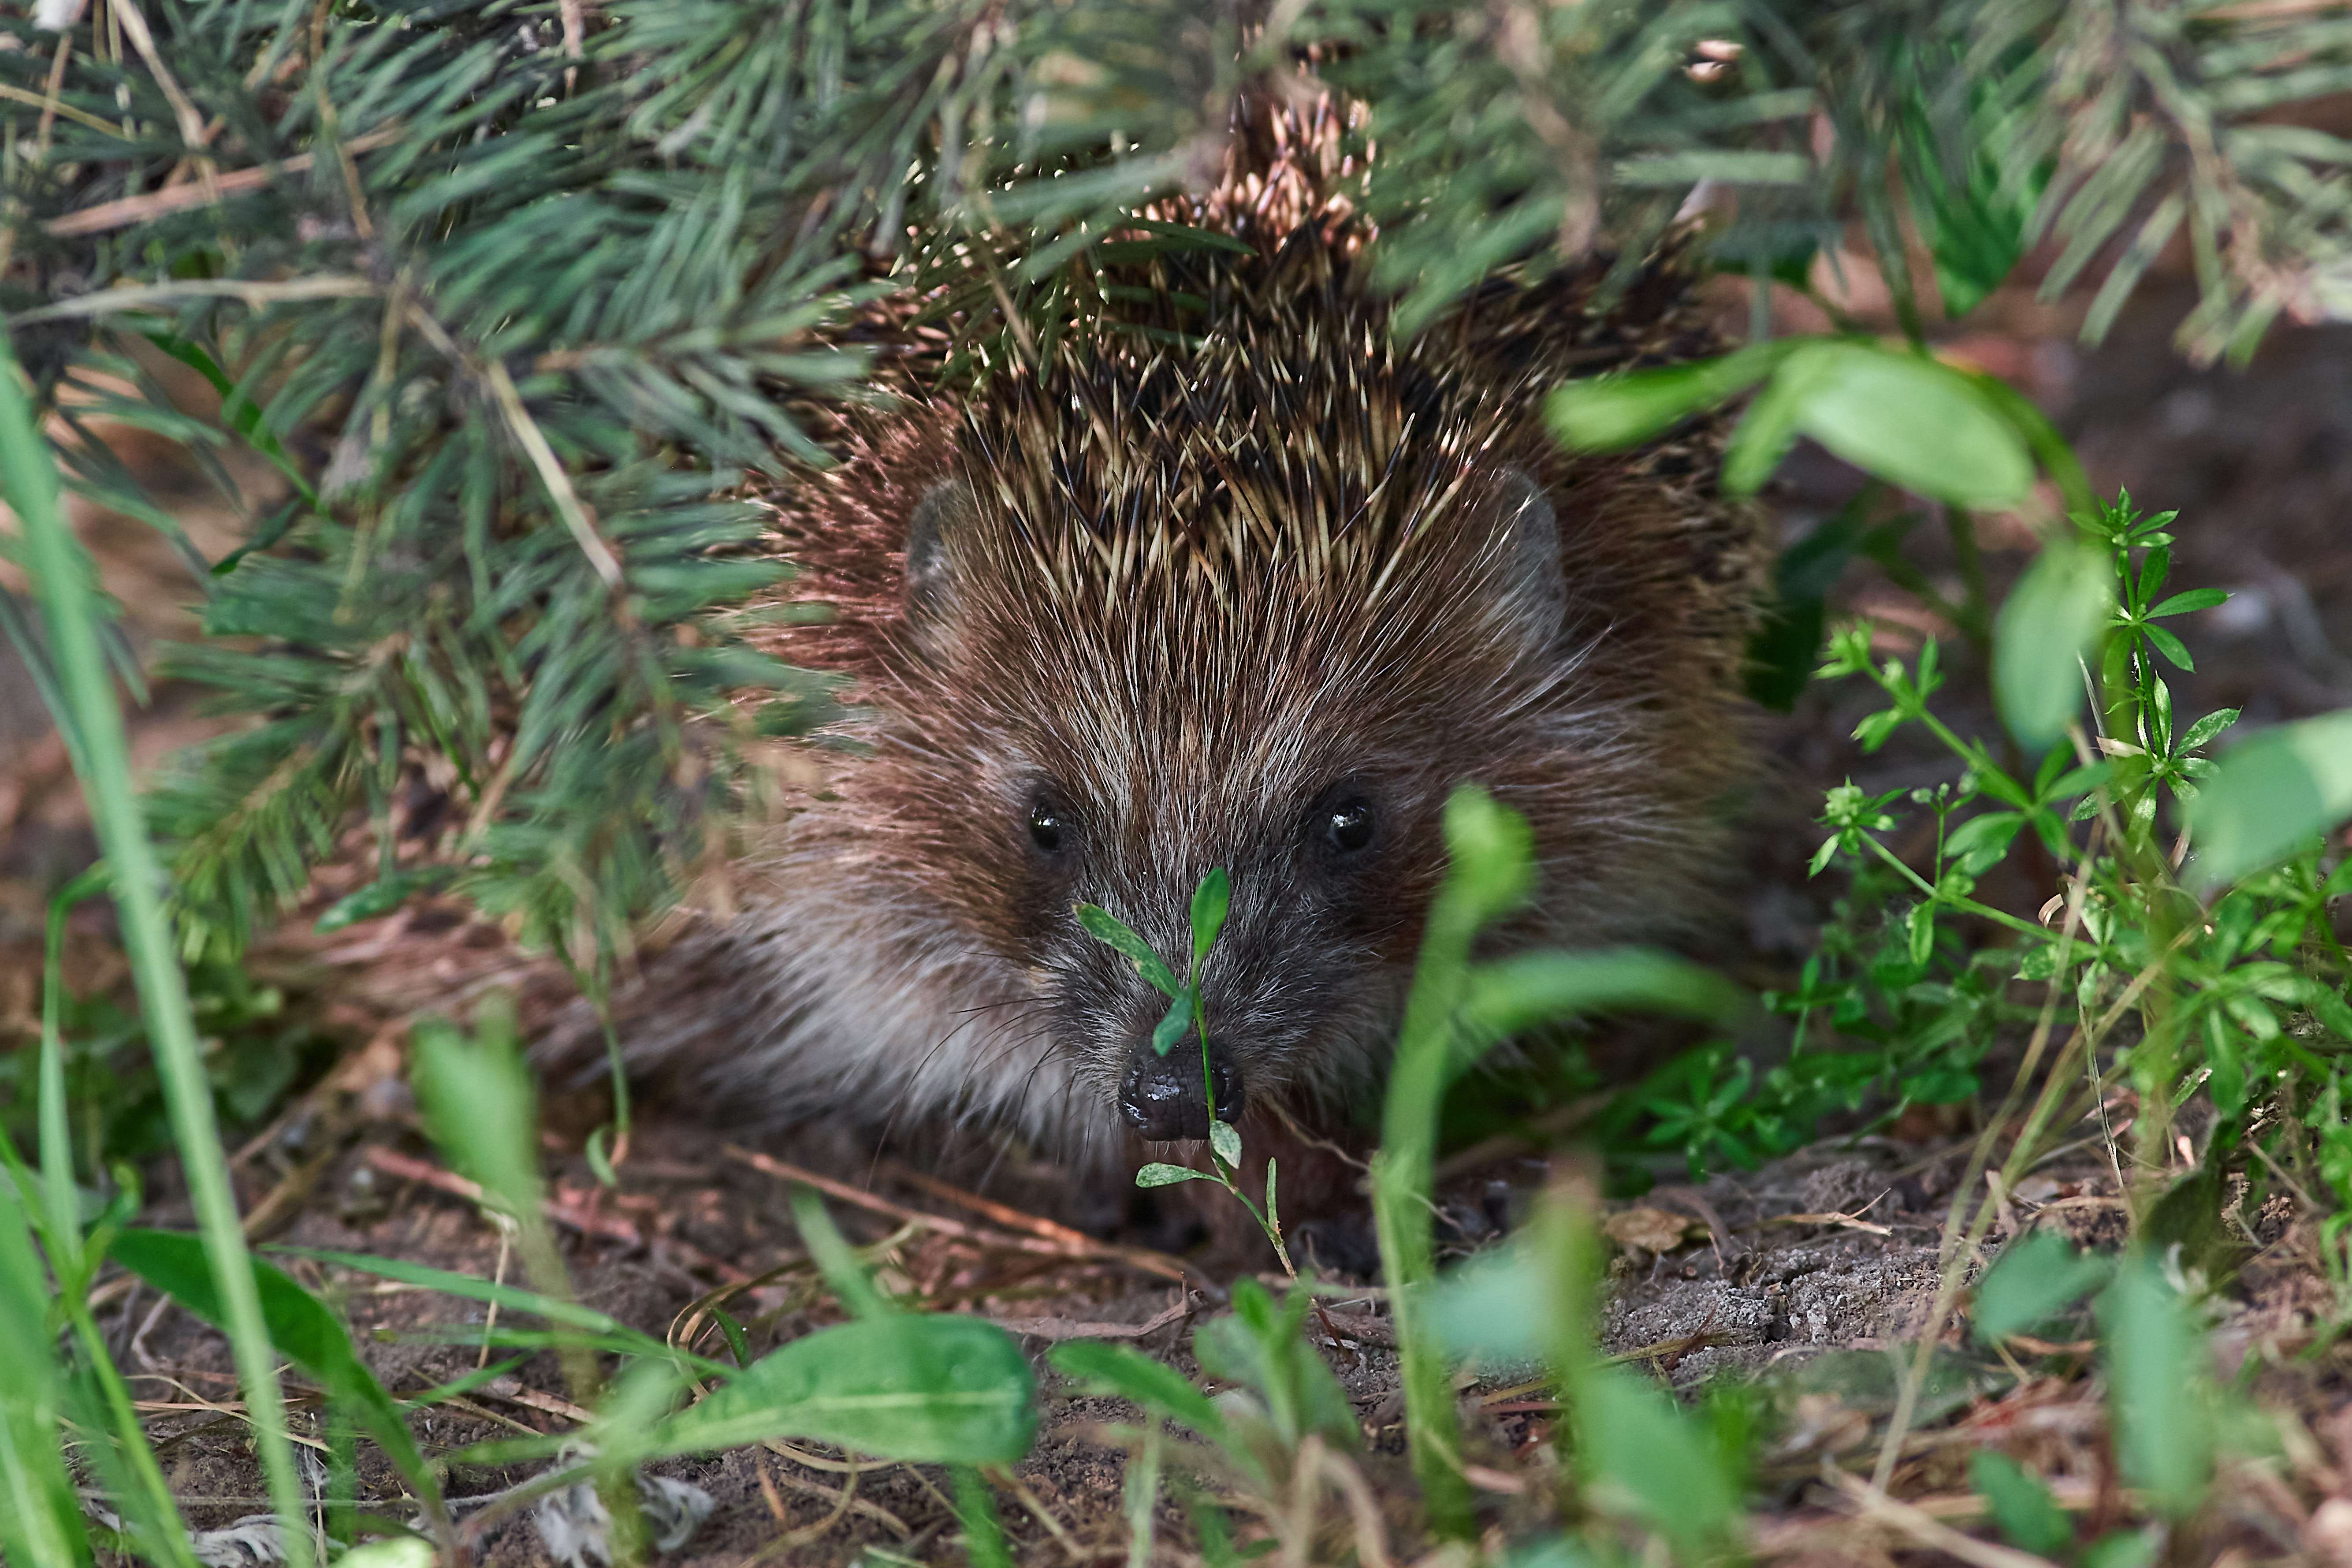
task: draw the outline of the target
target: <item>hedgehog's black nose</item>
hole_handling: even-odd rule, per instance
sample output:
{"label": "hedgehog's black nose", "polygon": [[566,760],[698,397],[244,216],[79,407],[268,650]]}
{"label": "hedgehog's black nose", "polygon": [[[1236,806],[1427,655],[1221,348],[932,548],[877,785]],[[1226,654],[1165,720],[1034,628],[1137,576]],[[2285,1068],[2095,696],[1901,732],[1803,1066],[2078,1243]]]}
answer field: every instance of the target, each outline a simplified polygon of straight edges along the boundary
{"label": "hedgehog's black nose", "polygon": [[[1144,1139],[1154,1142],[1206,1139],[1209,1131],[1209,1110],[1202,1053],[1194,1040],[1181,1041],[1164,1057],[1154,1052],[1147,1041],[1136,1047],[1119,1089],[1119,1105],[1128,1123]],[[1218,1121],[1237,1121],[1246,1099],[1242,1078],[1226,1048],[1213,1039],[1208,1047],[1206,1087],[1213,1095]]]}

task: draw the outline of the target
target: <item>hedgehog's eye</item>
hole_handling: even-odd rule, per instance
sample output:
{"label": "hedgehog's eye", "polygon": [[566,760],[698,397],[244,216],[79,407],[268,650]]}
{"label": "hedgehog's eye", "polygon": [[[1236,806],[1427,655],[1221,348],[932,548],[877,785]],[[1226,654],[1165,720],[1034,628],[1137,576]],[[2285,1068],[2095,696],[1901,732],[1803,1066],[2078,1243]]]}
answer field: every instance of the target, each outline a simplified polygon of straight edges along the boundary
{"label": "hedgehog's eye", "polygon": [[1047,803],[1040,802],[1031,808],[1026,824],[1031,841],[1039,850],[1049,855],[1056,853],[1064,847],[1066,830],[1063,817]]}
{"label": "hedgehog's eye", "polygon": [[1350,854],[1363,850],[1371,843],[1376,821],[1370,805],[1360,799],[1350,799],[1333,805],[1327,810],[1322,824],[1323,834],[1333,848],[1344,854]]}

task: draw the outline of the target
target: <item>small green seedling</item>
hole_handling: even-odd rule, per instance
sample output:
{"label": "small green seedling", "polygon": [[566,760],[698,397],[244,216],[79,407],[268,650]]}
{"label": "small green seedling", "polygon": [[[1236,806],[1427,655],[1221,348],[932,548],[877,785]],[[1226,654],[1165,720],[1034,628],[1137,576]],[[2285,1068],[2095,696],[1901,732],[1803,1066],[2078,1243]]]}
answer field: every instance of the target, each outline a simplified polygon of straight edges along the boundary
{"label": "small green seedling", "polygon": [[1140,935],[1103,908],[1087,902],[1077,906],[1078,920],[1087,931],[1128,957],[1143,978],[1171,999],[1171,1005],[1152,1033],[1152,1048],[1164,1057],[1190,1027],[1198,1035],[1208,1115],[1211,1170],[1205,1172],[1169,1163],[1149,1163],[1136,1175],[1139,1187],[1155,1187],[1195,1180],[1213,1180],[1223,1185],[1252,1215],[1276,1251],[1286,1273],[1297,1277],[1281,1231],[1276,1199],[1276,1163],[1269,1158],[1265,1168],[1264,1208],[1260,1209],[1237,1184],[1243,1142],[1235,1127],[1217,1119],[1205,1018],[1200,994],[1200,972],[1225,921],[1230,907],[1230,879],[1222,867],[1205,874],[1192,898],[1190,910],[1191,958],[1182,982]]}

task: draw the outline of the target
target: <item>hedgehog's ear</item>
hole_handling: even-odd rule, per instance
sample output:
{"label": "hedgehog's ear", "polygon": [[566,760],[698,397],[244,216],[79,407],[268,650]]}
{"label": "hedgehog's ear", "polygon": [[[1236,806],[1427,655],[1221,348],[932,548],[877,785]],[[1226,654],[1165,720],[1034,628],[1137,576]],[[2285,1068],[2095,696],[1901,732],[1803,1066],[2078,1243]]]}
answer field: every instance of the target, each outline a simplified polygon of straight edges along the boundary
{"label": "hedgehog's ear", "polygon": [[951,571],[950,540],[973,510],[970,492],[961,481],[950,479],[938,482],[923,494],[909,520],[906,551],[905,586],[906,614],[920,642],[934,651],[955,596]]}
{"label": "hedgehog's ear", "polygon": [[1547,649],[1559,635],[1567,616],[1567,592],[1557,515],[1541,485],[1526,470],[1514,467],[1502,469],[1495,496],[1499,606],[1508,630],[1531,653]]}

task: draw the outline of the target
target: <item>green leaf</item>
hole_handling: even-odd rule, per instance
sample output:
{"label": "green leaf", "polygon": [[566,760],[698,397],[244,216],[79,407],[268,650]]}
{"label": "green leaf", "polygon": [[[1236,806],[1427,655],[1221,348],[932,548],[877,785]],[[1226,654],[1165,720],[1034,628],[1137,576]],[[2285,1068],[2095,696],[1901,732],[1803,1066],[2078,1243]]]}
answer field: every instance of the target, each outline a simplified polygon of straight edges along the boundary
{"label": "green leaf", "polygon": [[199,372],[224,399],[220,417],[245,438],[289,479],[305,504],[316,511],[320,501],[309,480],[284,448],[278,437],[263,422],[261,410],[240,392],[229,376],[202,346],[184,337],[162,331],[142,331],[142,335],[173,358]]}
{"label": "green leaf", "polygon": [[486,1194],[509,1215],[536,1215],[541,1201],[541,1180],[537,1156],[535,1090],[515,1036],[510,1003],[493,994],[478,1009],[476,1040],[470,1042],[454,1024],[440,1018],[421,1019],[411,1033],[411,1073],[427,1130],[457,1169],[482,1187]]}
{"label": "green leaf", "polygon": [[2081,660],[2094,650],[2105,632],[2113,598],[2113,574],[2101,553],[2064,539],[2053,539],[2004,602],[1995,625],[1994,691],[2003,721],[2028,752],[2038,752],[2057,742],[2084,699]]}
{"label": "green leaf", "polygon": [[2185,644],[2169,630],[2152,625],[2143,625],[2137,628],[2158,654],[2179,668],[2194,672],[2195,666]]}
{"label": "green leaf", "polygon": [[1202,1368],[1210,1376],[1243,1385],[1258,1395],[1277,1432],[1292,1447],[1316,1433],[1344,1452],[1360,1447],[1361,1436],[1355,1414],[1330,1367],[1301,1331],[1313,1297],[1304,1288],[1295,1288],[1278,1306],[1259,1282],[1244,1277],[1233,1286],[1233,1310],[1202,1326],[1194,1334],[1193,1350]]}
{"label": "green leaf", "polygon": [[1687,417],[1730,398],[1765,377],[1801,340],[1788,339],[1751,345],[1717,359],[1571,382],[1555,390],[1546,400],[1544,414],[1556,437],[1571,451],[1607,452],[1636,446],[1663,433]]}
{"label": "green leaf", "polygon": [[2184,1519],[2200,1504],[2211,1476],[2216,1440],[2209,1401],[2205,1398],[2207,1355],[2204,1341],[2187,1301],[2172,1288],[2153,1258],[2141,1253],[2126,1259],[2100,1301],[2100,1318],[2105,1332],[2110,1416],[2118,1462],[2126,1480],[2144,1490],[2158,1511],[2174,1520]]}
{"label": "green leaf", "polygon": [[1015,1463],[1028,1454],[1036,1425],[1034,1381],[1021,1347],[1003,1329],[977,1318],[940,1313],[894,1313],[849,1322],[797,1338],[755,1363],[702,1401],[667,1418],[656,1434],[651,1453],[662,1455],[716,1452],[780,1437],[813,1438],[901,1462]]}
{"label": "green leaf", "polygon": [[1945,844],[1945,854],[1951,863],[1969,875],[1979,876],[2000,860],[2025,823],[2022,814],[2012,811],[1988,812],[1969,819],[1950,834]]}
{"label": "green leaf", "polygon": [[394,872],[339,899],[320,916],[313,928],[319,934],[329,934],[357,922],[390,913],[414,894],[436,890],[446,883],[450,874],[443,868]]}
{"label": "green leaf", "polygon": [[1454,1356],[1476,1359],[1488,1367],[1538,1362],[1550,1353],[1558,1326],[1550,1321],[1555,1284],[1530,1244],[1516,1240],[1478,1251],[1438,1279],[1427,1293],[1431,1328]]}
{"label": "green leaf", "polygon": [[1179,992],[1154,1029],[1151,1038],[1151,1045],[1156,1054],[1165,1057],[1190,1026],[1193,1016],[1193,993],[1188,988]]}
{"label": "green leaf", "polygon": [[[66,1468],[60,1422],[66,1384],[55,1352],[56,1330],[48,1316],[49,1281],[33,1243],[27,1207],[31,1194],[21,1194],[5,1173],[0,1175],[0,1342],[11,1348],[0,1357],[0,1551],[11,1563],[82,1564],[91,1561],[72,1478]],[[8,1162],[22,1171],[11,1146]]]}
{"label": "green leaf", "polygon": [[1139,1170],[1134,1184],[1140,1188],[1164,1186],[1194,1180],[1216,1180],[1211,1173],[1167,1163],[1148,1163]]}
{"label": "green leaf", "polygon": [[2074,1524],[2045,1486],[2005,1455],[1992,1449],[1979,1448],[1970,1456],[1970,1477],[1973,1489],[1985,1499],[2001,1534],[2021,1550],[2046,1557],[2057,1557],[2074,1543]]}
{"label": "green leaf", "polygon": [[617,1189],[619,1183],[606,1147],[608,1126],[601,1125],[592,1131],[583,1147],[583,1153],[593,1173],[601,1185],[609,1189]]}
{"label": "green leaf", "polygon": [[1122,1396],[1145,1410],[1179,1421],[1213,1443],[1223,1444],[1227,1427],[1223,1417],[1208,1396],[1175,1369],[1128,1346],[1099,1342],[1072,1341],[1053,1347],[1047,1361],[1062,1374],[1087,1385],[1089,1392]]}
{"label": "green leaf", "polygon": [[1816,341],[1801,342],[1801,351],[1787,355],[1735,426],[1726,444],[1720,482],[1726,494],[1740,499],[1754,495],[1770,479],[1795,442],[1804,401],[1832,366],[1817,352],[1824,345]]}
{"label": "green leaf", "polygon": [[1679,1556],[1694,1561],[1711,1556],[1738,1519],[1739,1493],[1722,1455],[1696,1421],[1662,1391],[1618,1367],[1596,1367],[1579,1379],[1573,1414],[1579,1459],[1590,1480],[1608,1500],[1630,1510],[1675,1543]]}
{"label": "green leaf", "polygon": [[[1935,112],[1915,88],[1898,108],[1903,179],[1914,218],[1932,257],[1939,295],[1947,319],[1955,321],[1969,312],[2009,277],[2023,251],[2034,207],[2047,176],[2037,170],[2021,189],[2011,184],[2003,164],[2013,153],[2008,121],[1996,117],[1979,101],[1957,181],[1936,132]],[[1986,99],[1994,95],[1990,85],[1979,89]]]}
{"label": "green leaf", "polygon": [[1015,1568],[997,1510],[994,1495],[975,1466],[959,1462],[949,1467],[954,1512],[962,1534],[966,1559],[971,1568]]}
{"label": "green leaf", "polygon": [[1077,906],[1077,917],[1084,930],[1128,957],[1145,980],[1171,998],[1182,989],[1167,965],[1138,933],[1102,908],[1089,903]]}
{"label": "green leaf", "polygon": [[1240,1133],[1231,1123],[1222,1120],[1212,1120],[1209,1131],[1209,1139],[1213,1151],[1230,1167],[1237,1167],[1241,1157],[1242,1142]]}
{"label": "green leaf", "polygon": [[2094,1254],[2079,1254],[2064,1240],[2048,1232],[2035,1232],[2007,1247],[1977,1287],[1971,1315],[1977,1342],[1988,1345],[2045,1322],[2102,1284],[2110,1273],[2107,1259]]}
{"label": "green leaf", "polygon": [[[437,1487],[404,1422],[400,1409],[357,1355],[346,1330],[335,1315],[282,1271],[257,1258],[250,1263],[271,1345],[315,1380],[365,1428],[408,1482],[437,1500]],[[195,1316],[219,1328],[226,1318],[202,1239],[193,1235],[130,1228],[116,1234],[108,1251],[114,1259]]]}
{"label": "green leaf", "polygon": [[431,1542],[421,1537],[403,1536],[379,1540],[359,1546],[335,1559],[333,1568],[434,1568],[440,1560],[438,1551]]}
{"label": "green leaf", "polygon": [[2221,887],[2290,853],[2352,816],[2352,709],[2267,730],[2232,746],[2219,758],[2216,771],[2186,809],[2195,851],[2189,868],[2191,879],[2205,891]]}
{"label": "green leaf", "polygon": [[2166,599],[2146,612],[2147,619],[2168,617],[2215,607],[2226,602],[2231,595],[2227,590],[2217,588],[2204,588],[2182,593]]}
{"label": "green leaf", "polygon": [[2196,721],[2179,736],[2175,748],[2176,754],[2186,754],[2201,749],[2235,723],[2241,716],[2241,710],[2232,708],[2216,710]]}
{"label": "green leaf", "polygon": [[1933,953],[1935,928],[1934,922],[1935,904],[1931,901],[1923,901],[1912,908],[1906,919],[1907,952],[1912,965],[1924,969]]}
{"label": "green leaf", "polygon": [[1859,468],[1915,493],[1969,508],[2002,508],[2021,501],[2032,488],[2035,468],[2023,437],[1969,376],[1919,355],[1855,342],[1816,343],[1785,363],[1775,379],[1805,377],[1795,397],[1793,426]]}
{"label": "green leaf", "polygon": [[2137,1531],[2115,1531],[2084,1547],[2075,1568],[2152,1568],[2164,1544],[2167,1533],[2161,1525],[2149,1525]]}
{"label": "green leaf", "polygon": [[1517,907],[1527,898],[1535,884],[1531,832],[1524,818],[1480,790],[1458,787],[1448,798],[1443,811],[1443,829],[1452,863],[1452,872],[1474,922],[1482,925]]}
{"label": "green leaf", "polygon": [[854,1313],[865,1319],[877,1319],[897,1313],[898,1308],[875,1282],[832,1220],[817,1193],[803,1184],[793,1187],[790,1200],[794,1222],[808,1253],[839,1300]]}
{"label": "green leaf", "polygon": [[[505,1311],[528,1313],[549,1321],[628,1343],[635,1353],[695,1362],[699,1358],[684,1357],[660,1340],[632,1328],[601,1311],[512,1286],[404,1260],[327,1249],[279,1247],[271,1249],[278,1255],[303,1258],[468,1300],[499,1305]],[[719,1370],[714,1362],[707,1369]]]}
{"label": "green leaf", "polygon": [[1475,966],[1467,977],[1462,1012],[1464,1026],[1457,1072],[1492,1044],[1542,1023],[1596,1013],[1625,1010],[1660,1012],[1727,1023],[1745,1012],[1750,1000],[1740,987],[1716,972],[1652,949],[1623,948],[1568,952],[1537,952]]}
{"label": "green leaf", "polygon": [[1230,907],[1230,880],[1223,868],[1214,868],[1206,874],[1196,889],[1190,908],[1190,923],[1192,943],[1192,964],[1195,974],[1213,946],[1225,921]]}

